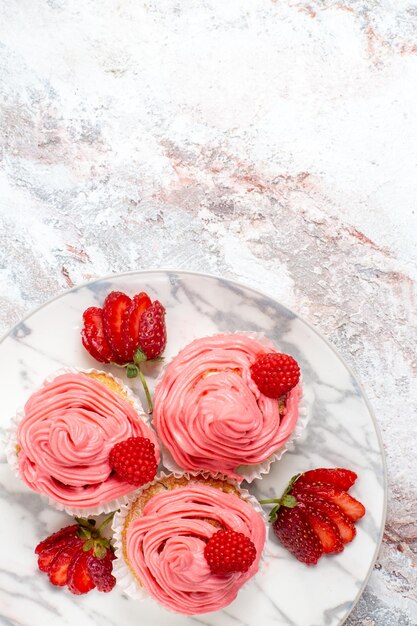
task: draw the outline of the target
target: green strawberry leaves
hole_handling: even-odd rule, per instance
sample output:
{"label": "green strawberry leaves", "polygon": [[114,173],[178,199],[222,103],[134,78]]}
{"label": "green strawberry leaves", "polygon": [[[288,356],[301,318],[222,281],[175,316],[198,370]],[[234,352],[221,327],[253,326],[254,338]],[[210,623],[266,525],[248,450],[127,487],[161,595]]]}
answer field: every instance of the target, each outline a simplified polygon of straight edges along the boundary
{"label": "green strawberry leaves", "polygon": [[93,554],[99,559],[105,558],[108,550],[113,550],[112,546],[107,538],[101,536],[101,531],[104,526],[110,522],[114,515],[114,513],[107,517],[97,529],[95,519],[75,518],[79,526],[77,530],[77,535],[80,539],[85,540],[82,547],[83,552],[87,552],[93,550]]}

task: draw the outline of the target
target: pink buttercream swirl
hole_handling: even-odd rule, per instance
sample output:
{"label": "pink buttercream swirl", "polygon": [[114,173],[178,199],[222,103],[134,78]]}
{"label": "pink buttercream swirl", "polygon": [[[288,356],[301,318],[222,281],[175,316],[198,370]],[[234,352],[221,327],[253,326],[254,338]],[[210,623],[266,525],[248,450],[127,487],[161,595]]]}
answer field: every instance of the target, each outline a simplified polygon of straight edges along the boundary
{"label": "pink buttercream swirl", "polygon": [[278,401],[267,397],[261,393],[251,377],[250,367],[258,355],[276,350],[268,340],[260,341],[244,334],[220,334],[214,336],[197,339],[184,348],[169,364],[162,379],[155,392],[154,407],[154,424],[160,438],[178,465],[187,470],[199,470],[218,471],[239,480],[243,478],[234,472],[240,465],[255,465],[267,459],[283,445],[293,432],[298,418],[298,405],[301,392],[299,384],[286,397],[284,414],[280,415]]}
{"label": "pink buttercream swirl", "polygon": [[159,448],[155,434],[142,420],[140,416],[129,402],[103,384],[83,373],[59,374],[52,382],[48,382],[30,397],[24,408],[24,416],[19,425],[17,431],[19,473],[26,484],[35,491],[48,496],[53,500],[66,506],[86,508],[101,505],[127,494],[136,488],[121,480],[113,474],[108,461],[109,453],[113,445],[131,436],[146,437],[154,443],[156,456],[159,462]]}
{"label": "pink buttercream swirl", "polygon": [[[126,553],[131,568],[147,592],[163,605],[177,612],[189,615],[214,611],[223,608],[233,601],[242,585],[257,572],[266,534],[264,521],[251,505],[237,496],[203,484],[190,485],[159,493],[150,499],[144,506],[142,517],[131,522],[126,531]],[[241,532],[251,539],[255,546],[257,553],[255,561],[247,572],[219,576],[212,574],[204,555],[204,547],[212,535],[219,530],[219,526]]]}

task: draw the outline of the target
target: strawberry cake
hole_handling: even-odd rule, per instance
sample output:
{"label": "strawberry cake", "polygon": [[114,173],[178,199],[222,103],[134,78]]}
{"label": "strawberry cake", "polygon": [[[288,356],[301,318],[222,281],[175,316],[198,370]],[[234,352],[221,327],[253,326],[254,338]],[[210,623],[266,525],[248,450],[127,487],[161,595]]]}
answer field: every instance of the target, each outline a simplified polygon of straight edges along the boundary
{"label": "strawberry cake", "polygon": [[77,514],[111,511],[125,501],[125,496],[134,490],[135,486],[119,477],[110,464],[110,454],[115,445],[132,437],[139,437],[147,440],[154,451],[155,474],[159,456],[159,448],[156,436],[147,423],[145,416],[126,387],[110,375],[92,371],[62,373],[47,381],[29,398],[9,444],[9,458],[21,478],[32,490],[48,497],[56,507]]}
{"label": "strawberry cake", "polygon": [[266,528],[257,503],[247,492],[240,491],[237,485],[216,478],[163,476],[143,490],[132,503],[116,514],[113,523],[117,558],[114,564],[114,571],[118,582],[128,595],[137,598],[150,596],[170,610],[183,614],[191,615],[219,610],[230,604],[236,597],[241,587],[257,573],[266,535]]}
{"label": "strawberry cake", "polygon": [[245,478],[248,482],[269,470],[270,463],[291,436],[297,424],[301,391],[298,366],[291,356],[279,354],[270,340],[246,333],[230,333],[196,339],[185,347],[168,365],[155,391],[153,422],[163,445],[164,464],[172,471],[178,470],[219,472],[238,480]]}

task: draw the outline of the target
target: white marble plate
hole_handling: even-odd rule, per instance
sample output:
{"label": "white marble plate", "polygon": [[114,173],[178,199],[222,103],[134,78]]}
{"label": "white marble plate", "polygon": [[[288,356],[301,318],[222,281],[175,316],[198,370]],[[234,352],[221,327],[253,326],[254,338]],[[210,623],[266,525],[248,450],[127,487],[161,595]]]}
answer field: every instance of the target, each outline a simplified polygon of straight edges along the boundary
{"label": "white marble plate", "polygon": [[68,521],[67,516],[48,507],[39,496],[31,492],[15,477],[6,463],[2,447],[0,469],[0,624],[22,625],[133,626],[182,626],[196,624],[219,626],[334,626],[342,624],[363,590],[379,549],[385,519],[386,483],[384,459],[380,439],[371,410],[357,381],[334,349],[308,324],[276,301],[255,291],[228,280],[185,272],[150,271],[125,274],[100,280],[72,290],[41,307],[14,328],[0,345],[1,412],[0,427],[4,430],[16,410],[52,371],[63,366],[90,367],[96,365],[82,347],[79,335],[82,311],[90,305],[101,305],[106,294],[112,290],[121,290],[131,294],[143,290],[162,301],[167,308],[168,343],[167,356],[172,356],[185,344],[196,337],[223,331],[247,330],[264,331],[281,349],[294,355],[301,365],[312,419],[295,448],[274,465],[268,477],[251,485],[251,492],[263,497],[279,494],[291,476],[298,471],[321,466],[345,466],[356,471],[360,477],[351,492],[366,505],[367,515],[359,522],[357,538],[340,555],[322,558],[316,567],[306,567],[282,549],[271,533],[267,543],[265,560],[261,572],[242,589],[237,600],[224,611],[188,618],[168,612],[150,600],[140,603],[129,600],[116,591],[109,594],[91,593],[80,598],[49,585],[45,576],[37,571],[33,549],[39,540]]}

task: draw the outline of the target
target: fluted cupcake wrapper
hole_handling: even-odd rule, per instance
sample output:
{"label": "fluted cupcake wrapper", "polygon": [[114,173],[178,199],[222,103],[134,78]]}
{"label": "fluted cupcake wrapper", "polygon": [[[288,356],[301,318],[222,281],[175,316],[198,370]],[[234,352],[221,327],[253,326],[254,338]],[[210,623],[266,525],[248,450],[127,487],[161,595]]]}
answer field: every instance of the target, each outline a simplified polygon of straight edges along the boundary
{"label": "fluted cupcake wrapper", "polygon": [[[124,382],[109,372],[93,368],[83,369],[65,367],[59,369],[43,380],[43,385],[51,382],[58,376],[65,374],[74,374],[79,373],[104,375],[110,378],[121,387],[126,394],[126,398],[131,404],[143,422],[152,430],[154,430],[148,415],[144,411],[139,399],[134,394],[131,389],[124,384]],[[44,494],[36,492],[43,500],[56,509],[60,511],[64,511],[70,515],[75,516],[82,517],[98,515],[111,512],[118,509],[128,501],[128,495],[119,497],[108,502],[99,505],[95,507],[71,507],[59,502]],[[5,435],[6,443],[5,449],[7,461],[18,478],[22,479],[20,474],[17,450],[19,444],[17,438],[17,431],[19,424],[24,416],[24,409],[19,409],[11,420],[11,424]]]}
{"label": "fluted cupcake wrapper", "polygon": [[[234,480],[220,473],[202,472],[167,472],[161,471],[153,482],[143,486],[133,493],[128,496],[128,502],[122,505],[115,515],[112,522],[113,542],[116,558],[113,562],[113,573],[116,577],[119,588],[129,597],[133,599],[142,601],[151,597],[139,582],[124,559],[123,550],[123,532],[126,520],[132,504],[145,491],[153,485],[172,475],[176,478],[186,478],[187,480],[198,477],[209,478],[216,480],[221,480],[233,486],[239,493],[240,497],[248,503],[259,513],[266,524],[267,522],[267,516],[256,498]],[[251,579],[244,584],[251,584]],[[167,610],[172,611],[166,607],[163,607]]]}
{"label": "fluted cupcake wrapper", "polygon": [[[294,430],[288,439],[270,456],[260,463],[249,465],[241,465],[235,469],[235,473],[241,476],[243,480],[249,483],[269,473],[272,463],[279,461],[286,452],[294,449],[295,443],[301,436],[309,421],[310,417],[308,410],[308,403],[304,393],[301,376],[300,383],[301,395],[299,399],[298,412],[298,419]],[[177,464],[170,451],[159,437],[163,465],[171,472],[175,473],[187,471]],[[223,334],[236,334],[245,335],[258,341],[268,348],[273,347],[276,351],[276,347],[271,340],[265,337],[264,333],[252,331],[237,331]],[[166,369],[169,364],[177,355],[176,355],[165,364],[156,381],[155,390],[163,378]]]}

